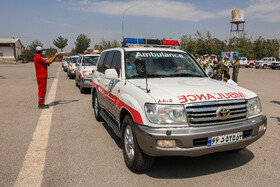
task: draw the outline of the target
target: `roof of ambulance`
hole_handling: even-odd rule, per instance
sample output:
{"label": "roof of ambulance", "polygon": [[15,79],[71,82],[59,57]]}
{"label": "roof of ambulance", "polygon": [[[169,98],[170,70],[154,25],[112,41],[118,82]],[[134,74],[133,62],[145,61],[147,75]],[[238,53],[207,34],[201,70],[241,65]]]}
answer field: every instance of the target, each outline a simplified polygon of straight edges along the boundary
{"label": "roof of ambulance", "polygon": [[121,47],[119,48],[115,48],[104,50],[105,51],[115,50],[118,49],[122,49],[126,51],[159,51],[174,52],[186,52],[178,49],[167,48],[153,47]]}

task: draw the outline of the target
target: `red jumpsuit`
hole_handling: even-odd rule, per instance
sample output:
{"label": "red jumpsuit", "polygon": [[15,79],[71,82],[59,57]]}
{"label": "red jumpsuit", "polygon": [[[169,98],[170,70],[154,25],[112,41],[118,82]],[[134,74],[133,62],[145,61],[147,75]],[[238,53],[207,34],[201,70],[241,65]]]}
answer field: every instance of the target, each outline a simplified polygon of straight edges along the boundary
{"label": "red jumpsuit", "polygon": [[45,101],[46,90],[47,82],[47,77],[48,75],[47,71],[47,67],[45,63],[46,61],[46,59],[44,59],[38,54],[36,54],[34,60],[35,67],[37,80],[38,86],[38,87],[39,104],[42,105],[43,105]]}

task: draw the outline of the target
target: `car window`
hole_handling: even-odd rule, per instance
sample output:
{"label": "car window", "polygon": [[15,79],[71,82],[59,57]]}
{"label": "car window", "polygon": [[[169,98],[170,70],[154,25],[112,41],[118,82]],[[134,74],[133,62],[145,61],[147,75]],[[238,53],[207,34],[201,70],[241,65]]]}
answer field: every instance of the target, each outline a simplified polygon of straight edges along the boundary
{"label": "car window", "polygon": [[74,64],[78,62],[79,57],[71,57],[71,63]]}
{"label": "car window", "polygon": [[99,62],[98,60],[97,71],[98,71],[102,73],[104,73],[105,69],[104,71],[104,63],[106,59],[106,57],[108,53],[107,52],[103,52],[100,57]]}
{"label": "car window", "polygon": [[116,51],[114,55],[114,56],[111,67],[112,68],[116,69],[116,70],[118,74],[119,75],[120,75],[121,69],[121,53],[120,51]]}
{"label": "car window", "polygon": [[99,58],[99,56],[85,56],[83,57],[83,61],[82,65],[85,66],[95,66],[96,65]]}
{"label": "car window", "polygon": [[106,57],[105,65],[104,63],[105,70],[108,69],[110,69],[112,64],[112,62],[114,55],[115,51],[110,51],[107,58]]}

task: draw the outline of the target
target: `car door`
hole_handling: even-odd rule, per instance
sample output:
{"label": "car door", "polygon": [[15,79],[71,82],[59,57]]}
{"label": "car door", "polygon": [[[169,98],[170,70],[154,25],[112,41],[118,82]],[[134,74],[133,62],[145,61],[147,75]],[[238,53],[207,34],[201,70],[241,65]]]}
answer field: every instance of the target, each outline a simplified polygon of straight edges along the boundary
{"label": "car door", "polygon": [[[114,120],[118,121],[120,113],[120,111],[117,106],[119,99],[120,91],[119,93],[120,84],[121,86],[120,80],[108,80],[109,82],[108,86],[104,88],[106,88],[108,92],[108,97],[110,98],[111,102],[108,103],[109,111],[110,109],[112,116],[116,119]],[[121,52],[119,51],[115,51],[114,54],[111,66],[111,69],[115,69],[117,71],[119,79],[121,76],[122,69],[121,64]]]}
{"label": "car door", "polygon": [[94,83],[97,90],[97,95],[99,103],[99,104],[103,109],[104,107],[104,91],[105,93],[103,86],[104,88],[104,81],[105,77],[104,72],[105,72],[104,68],[104,64],[106,60],[108,53],[109,52],[103,52],[100,57],[99,61],[98,62],[96,71],[94,71],[93,80]]}
{"label": "car door", "polygon": [[103,93],[103,103],[104,107],[108,113],[112,115],[113,118],[112,111],[112,106],[115,102],[116,101],[115,97],[108,92],[112,90],[107,89],[109,88],[109,84],[111,84],[113,80],[106,79],[105,77],[105,73],[106,69],[110,69],[112,64],[113,59],[115,51],[108,51],[108,54],[104,62],[104,68],[103,77],[105,78],[100,79],[99,84],[102,89]]}

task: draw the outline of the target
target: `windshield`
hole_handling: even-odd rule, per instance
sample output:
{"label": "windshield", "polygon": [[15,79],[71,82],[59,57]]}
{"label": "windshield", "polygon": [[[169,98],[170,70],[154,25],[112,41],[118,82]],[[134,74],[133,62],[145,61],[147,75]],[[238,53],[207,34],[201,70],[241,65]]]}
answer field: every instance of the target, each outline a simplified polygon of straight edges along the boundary
{"label": "windshield", "polygon": [[260,60],[262,61],[267,61],[268,59],[267,58],[263,58],[263,59]]}
{"label": "windshield", "polygon": [[78,57],[71,57],[71,59],[70,63],[77,63],[78,61]]}
{"label": "windshield", "polygon": [[140,64],[138,62],[144,63],[146,68],[145,70],[146,74],[146,77],[206,77],[206,75],[199,65],[195,61],[188,53],[179,52],[161,51],[134,51],[130,52],[126,52],[126,78],[141,78],[145,76],[141,75],[136,69],[136,64]]}
{"label": "windshield", "polygon": [[99,56],[84,56],[82,65],[85,66],[95,66],[96,65],[99,58]]}

